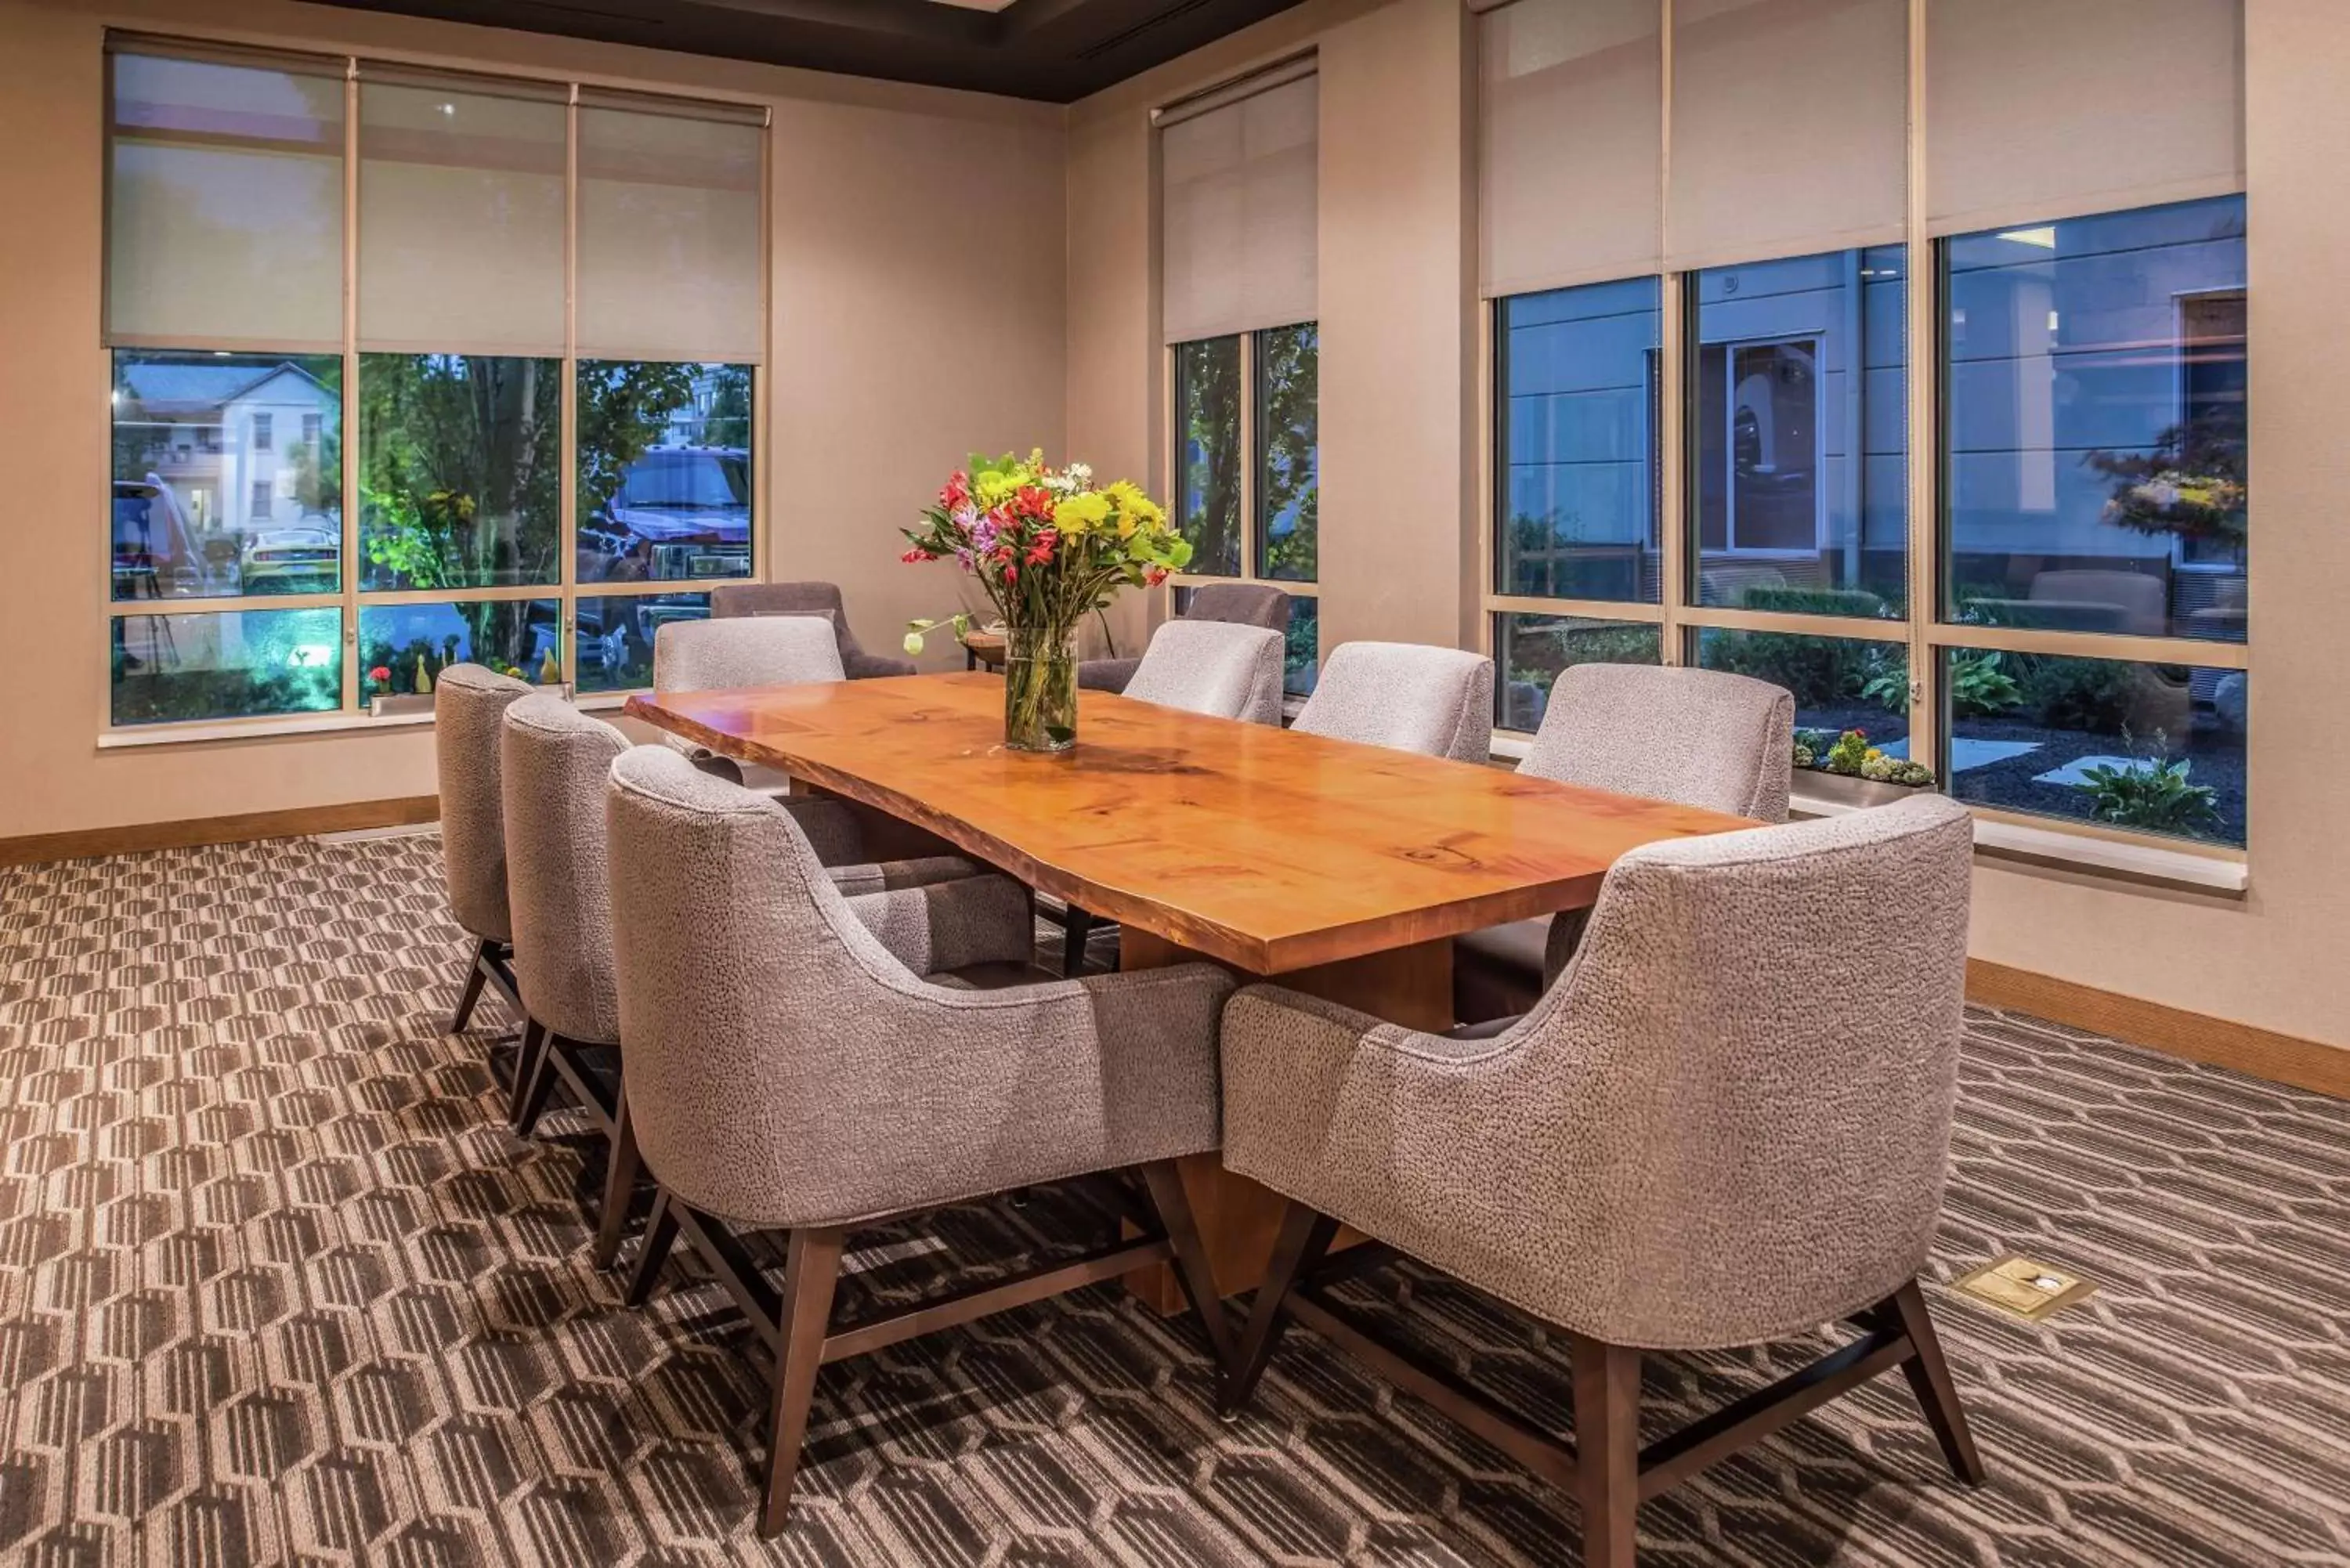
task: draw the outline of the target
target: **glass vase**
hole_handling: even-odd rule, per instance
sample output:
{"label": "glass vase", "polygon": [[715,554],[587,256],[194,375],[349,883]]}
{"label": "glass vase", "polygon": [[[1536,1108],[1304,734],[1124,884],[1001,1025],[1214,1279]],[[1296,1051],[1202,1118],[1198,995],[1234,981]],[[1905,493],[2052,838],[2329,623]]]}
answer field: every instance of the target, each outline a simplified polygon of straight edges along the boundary
{"label": "glass vase", "polygon": [[1054,635],[1042,629],[1014,627],[1007,629],[1004,659],[1005,744],[1013,750],[1046,753],[1065,751],[1075,743],[1077,709],[1076,663],[1074,635]]}

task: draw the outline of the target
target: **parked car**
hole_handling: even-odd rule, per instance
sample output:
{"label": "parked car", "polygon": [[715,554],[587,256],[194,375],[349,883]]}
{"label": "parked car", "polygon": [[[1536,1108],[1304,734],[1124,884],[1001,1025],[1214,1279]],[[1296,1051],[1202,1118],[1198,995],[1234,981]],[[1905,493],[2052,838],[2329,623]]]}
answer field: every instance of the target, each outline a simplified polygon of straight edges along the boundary
{"label": "parked car", "polygon": [[579,536],[579,576],[581,581],[664,580],[747,576],[750,565],[750,470],[747,452],[741,448],[677,447],[650,450],[625,469],[617,490],[581,522]]}
{"label": "parked car", "polygon": [[115,480],[112,492],[112,596],[116,600],[192,597],[203,592],[203,565],[175,493],[159,476],[151,473],[140,481]]}
{"label": "parked car", "polygon": [[242,591],[248,594],[332,592],[338,587],[339,531],[324,523],[264,530],[247,537],[240,557]]}

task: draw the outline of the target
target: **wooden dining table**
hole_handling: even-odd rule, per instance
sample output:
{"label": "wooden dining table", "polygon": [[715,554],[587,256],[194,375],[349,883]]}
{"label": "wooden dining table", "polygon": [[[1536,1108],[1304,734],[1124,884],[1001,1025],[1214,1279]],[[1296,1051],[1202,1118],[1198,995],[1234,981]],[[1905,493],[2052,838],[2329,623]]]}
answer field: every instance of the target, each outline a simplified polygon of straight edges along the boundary
{"label": "wooden dining table", "polygon": [[[986,673],[958,673],[635,697],[628,714],[732,758],[789,774],[796,788],[828,793],[947,841],[966,855],[1120,927],[1120,968],[1133,970],[1201,960],[1360,1009],[1385,1021],[1434,1032],[1452,1025],[1452,938],[1481,928],[1590,905],[1613,861],[1640,845],[1756,826],[1744,818],[1284,729],[1194,714],[1100,691],[1081,692],[1076,745],[1055,755],[1016,752],[1003,744],[1003,681]],[[1251,1289],[1261,1276],[1282,1209],[1278,1197],[1204,1156],[1183,1161],[1183,1175],[1221,1291]],[[1180,1303],[1170,1271],[1135,1285],[1166,1311]]]}

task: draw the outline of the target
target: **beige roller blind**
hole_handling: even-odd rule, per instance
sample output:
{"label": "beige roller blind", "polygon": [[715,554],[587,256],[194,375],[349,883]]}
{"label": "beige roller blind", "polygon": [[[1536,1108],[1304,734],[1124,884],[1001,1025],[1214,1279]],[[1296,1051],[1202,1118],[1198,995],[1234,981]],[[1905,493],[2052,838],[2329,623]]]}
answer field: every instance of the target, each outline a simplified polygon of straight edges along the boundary
{"label": "beige roller blind", "polygon": [[418,79],[369,79],[363,68],[359,104],[358,328],[363,348],[411,352],[562,354],[565,337],[565,190],[568,113],[560,88],[529,98]]}
{"label": "beige roller blind", "polygon": [[1927,27],[1927,202],[1931,231],[1944,234],[2137,207],[2241,190],[2244,182],[2242,0],[1929,0]]}
{"label": "beige roller blind", "polygon": [[219,55],[185,57],[116,45],[110,53],[106,333],[113,345],[161,347],[200,338],[207,346],[340,349],[343,333],[345,81],[342,61]]}
{"label": "beige roller blind", "polygon": [[764,334],[762,265],[764,125],[712,109],[709,114],[591,99],[583,92],[578,119],[577,344],[581,358],[755,362],[761,358]]}
{"label": "beige roller blind", "polygon": [[1315,77],[1307,75],[1166,125],[1161,131],[1163,327],[1167,342],[1179,342],[1312,320],[1317,315],[1317,232],[1318,89]]}
{"label": "beige roller blind", "polygon": [[1908,66],[1907,0],[1676,0],[1673,8],[1671,148],[1667,223],[1669,265],[1678,269],[1825,252],[1902,239],[1905,228]]}
{"label": "beige roller blind", "polygon": [[1480,265],[1482,292],[1491,296],[1654,272],[1660,263],[1662,94],[1660,0],[1518,0],[1477,18],[1480,81]]}

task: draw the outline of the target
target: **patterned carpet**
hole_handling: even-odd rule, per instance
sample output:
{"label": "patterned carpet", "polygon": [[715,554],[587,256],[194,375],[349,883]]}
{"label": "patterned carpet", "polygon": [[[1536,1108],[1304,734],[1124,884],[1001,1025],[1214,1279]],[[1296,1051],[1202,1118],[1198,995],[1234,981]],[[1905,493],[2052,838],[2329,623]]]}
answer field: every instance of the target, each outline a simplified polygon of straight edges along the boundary
{"label": "patterned carpet", "polygon": [[[497,1121],[487,1034],[442,1036],[458,962],[430,837],[328,846],[296,841],[0,871],[0,1563],[90,1563],[1515,1564],[1574,1563],[1578,1526],[1568,1501],[1305,1334],[1293,1334],[1249,1417],[1219,1424],[1200,1337],[1099,1290],[825,1371],[795,1527],[772,1545],[749,1532],[764,1380],[719,1290],[676,1280],[640,1314],[585,1262],[588,1235],[575,1200],[596,1155],[585,1137],[519,1143]],[[2040,1327],[2002,1318],[1929,1287],[1995,1481],[1978,1492],[1953,1484],[1898,1378],[1834,1405],[1642,1511],[1643,1562],[1972,1565],[2303,1563],[2350,1562],[2350,1106],[2154,1056],[2015,1016],[1971,1018],[1952,1187],[1935,1272],[1943,1281],[2000,1251],[2024,1248],[2103,1281],[2099,1295]],[[1357,1299],[1529,1412],[1565,1425],[1565,1360],[1530,1324],[1439,1279],[1405,1270],[1363,1281]],[[860,1289],[893,1297],[1090,1235],[1096,1212],[1074,1189],[945,1215],[932,1233],[876,1233],[853,1262]],[[1647,1403],[1659,1418],[1755,1386],[1805,1352],[1652,1360]]]}

